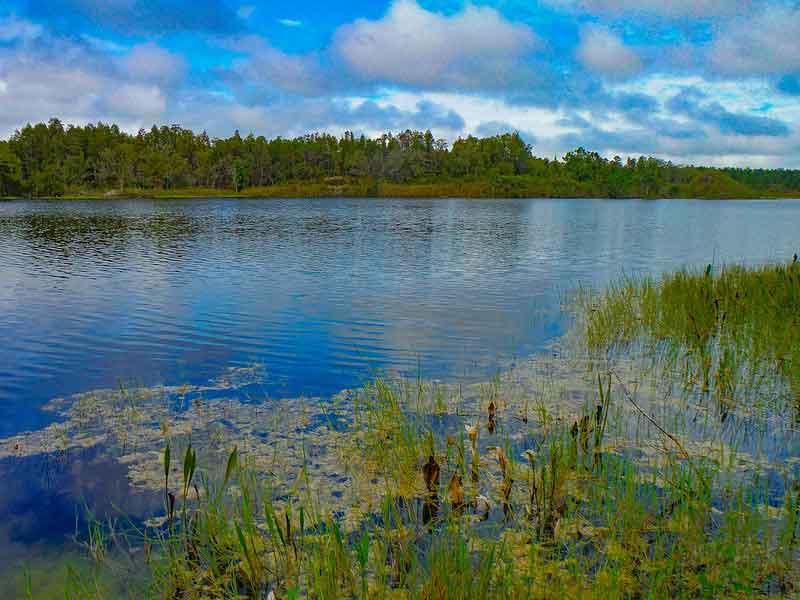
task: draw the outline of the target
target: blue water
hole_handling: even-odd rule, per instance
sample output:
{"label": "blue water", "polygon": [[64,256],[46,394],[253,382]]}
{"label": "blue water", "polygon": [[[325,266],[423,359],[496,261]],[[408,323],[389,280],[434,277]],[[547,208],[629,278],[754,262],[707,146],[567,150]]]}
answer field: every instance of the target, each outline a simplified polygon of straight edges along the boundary
{"label": "blue water", "polygon": [[735,262],[758,263],[788,259],[799,250],[800,202],[791,201],[425,200],[329,199],[313,200],[211,200],[173,201],[14,201],[0,204],[0,437],[40,427],[53,418],[39,408],[53,397],[122,384],[203,383],[227,367],[263,364],[269,377],[265,392],[271,396],[328,395],[385,370],[415,373],[420,366],[426,376],[447,379],[483,377],[509,360],[538,352],[562,332],[565,320],[560,308],[564,293],[580,285],[599,286],[626,274],[657,273],[678,267]]}
{"label": "blue water", "polygon": [[[52,398],[118,385],[203,384],[231,368],[263,364],[268,379],[259,391],[273,397],[324,396],[363,382],[375,373],[391,371],[449,380],[483,378],[512,361],[546,349],[569,325],[561,301],[578,286],[600,286],[627,274],[654,274],[680,267],[739,262],[751,264],[787,260],[800,249],[800,201],[767,202],[555,200],[214,200],[174,201],[19,201],[0,203],[0,438],[46,426],[54,417],[40,408]],[[87,509],[99,516],[116,513],[144,516],[162,510],[159,495],[130,493],[126,468],[97,448],[69,454],[0,459],[0,596],[17,593],[22,564],[52,565],[62,553],[76,551],[70,537],[84,528]]]}

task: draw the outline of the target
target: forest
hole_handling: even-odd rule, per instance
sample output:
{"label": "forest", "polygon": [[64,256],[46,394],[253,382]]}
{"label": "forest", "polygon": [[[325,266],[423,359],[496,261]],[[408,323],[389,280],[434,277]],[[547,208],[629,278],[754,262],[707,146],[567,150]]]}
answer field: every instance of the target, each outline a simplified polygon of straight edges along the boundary
{"label": "forest", "polygon": [[290,139],[243,135],[236,131],[230,138],[218,139],[174,125],[143,129],[133,136],[113,124],[65,125],[55,118],[46,123],[28,124],[0,144],[0,197],[200,196],[213,195],[290,196],[337,196],[588,197],[613,198],[739,198],[800,196],[800,170],[717,168],[678,165],[651,157],[609,159],[580,147],[559,159],[538,158],[517,132],[482,138],[470,136],[450,143],[427,132],[407,130],[370,139],[348,132],[340,137],[318,133]]}

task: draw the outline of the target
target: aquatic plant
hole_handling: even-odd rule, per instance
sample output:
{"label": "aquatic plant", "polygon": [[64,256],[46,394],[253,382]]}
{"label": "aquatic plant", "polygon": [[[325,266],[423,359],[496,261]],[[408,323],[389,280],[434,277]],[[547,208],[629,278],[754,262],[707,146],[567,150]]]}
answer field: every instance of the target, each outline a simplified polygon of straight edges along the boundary
{"label": "aquatic plant", "polygon": [[[632,279],[603,293],[578,296],[575,336],[558,359],[538,359],[476,386],[449,386],[417,379],[378,379],[358,390],[348,390],[328,402],[276,401],[262,407],[227,401],[196,401],[174,415],[159,400],[136,404],[143,423],[161,422],[159,429],[129,432],[125,445],[140,448],[134,457],[123,455],[136,474],[133,482],[164,497],[164,517],[142,524],[95,523],[87,536],[91,556],[106,569],[115,570],[120,547],[143,549],[136,567],[148,576],[134,597],[171,598],[598,598],[794,597],[800,590],[800,505],[799,440],[793,415],[796,392],[797,312],[786,304],[799,300],[796,265],[670,274],[659,282]],[[104,401],[65,409],[66,420],[39,441],[63,434],[68,446],[99,438],[98,422],[117,429],[126,421],[113,407],[119,394],[109,394]],[[6,441],[0,452],[30,452],[36,436]]]}

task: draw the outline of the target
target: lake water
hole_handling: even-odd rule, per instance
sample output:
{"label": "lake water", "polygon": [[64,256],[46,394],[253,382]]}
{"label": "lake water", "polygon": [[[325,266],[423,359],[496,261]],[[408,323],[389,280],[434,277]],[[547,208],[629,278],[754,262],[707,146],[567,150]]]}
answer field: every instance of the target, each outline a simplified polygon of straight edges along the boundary
{"label": "lake water", "polygon": [[[264,365],[264,397],[328,396],[386,370],[449,380],[482,378],[516,359],[542,351],[564,331],[567,320],[560,307],[565,293],[579,286],[600,286],[627,274],[655,274],[682,266],[703,267],[709,263],[786,261],[800,249],[800,201],[418,200],[336,199],[308,200],[213,200],[175,201],[12,201],[0,206],[0,438],[46,426],[54,417],[40,408],[55,397],[120,385],[203,384],[230,368]],[[77,501],[107,507],[125,499],[125,476],[118,466],[89,452],[81,460],[59,468],[36,460],[0,460],[4,483],[0,498],[0,562],[73,528]],[[107,484],[102,493],[90,486],[87,473],[101,473]]]}

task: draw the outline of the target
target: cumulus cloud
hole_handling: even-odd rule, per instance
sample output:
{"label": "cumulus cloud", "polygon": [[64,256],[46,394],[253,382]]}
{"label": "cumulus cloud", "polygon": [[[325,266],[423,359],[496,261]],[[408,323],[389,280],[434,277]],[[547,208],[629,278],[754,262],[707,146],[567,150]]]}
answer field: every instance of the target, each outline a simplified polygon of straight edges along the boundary
{"label": "cumulus cloud", "polygon": [[382,19],[373,21],[361,19],[339,29],[335,36],[333,51],[355,74],[367,80],[382,81],[421,87],[479,87],[489,80],[493,82],[511,75],[520,58],[532,51],[539,43],[538,38],[528,26],[508,21],[494,9],[469,5],[461,12],[448,16],[425,10],[412,0],[397,0]]}
{"label": "cumulus cloud", "polygon": [[187,68],[185,59],[181,56],[170,52],[152,43],[145,43],[134,47],[120,61],[123,71],[135,80],[157,83],[163,85],[172,85],[180,83],[183,79]]}
{"label": "cumulus cloud", "polygon": [[153,83],[137,82],[112,59],[80,40],[53,37],[44,32],[36,45],[0,47],[0,77],[7,92],[3,97],[0,113],[0,135],[6,135],[27,122],[45,121],[55,116],[66,122],[79,123],[101,120],[118,122],[121,126],[137,126],[162,116],[168,105],[168,99],[162,90]]}
{"label": "cumulus cloud", "polygon": [[[103,120],[130,130],[156,123],[175,123],[225,136],[235,128],[271,136],[301,135],[313,130],[340,133],[346,129],[370,135],[403,128],[433,129],[437,135],[451,139],[467,133],[490,135],[518,129],[540,154],[562,153],[581,145],[608,154],[653,154],[685,161],[796,164],[800,149],[799,113],[790,95],[800,95],[800,11],[791,0],[769,0],[753,10],[754,3],[728,0],[542,0],[565,10],[544,15],[552,21],[550,44],[543,42],[529,26],[479,2],[445,14],[422,8],[415,0],[395,0],[381,18],[357,19],[336,29],[329,46],[301,52],[291,46],[293,36],[281,36],[281,48],[255,33],[260,27],[297,26],[311,15],[303,11],[286,19],[275,13],[258,23],[250,0],[15,0],[19,16],[0,18],[0,137],[29,121],[45,121],[53,116],[75,123]],[[203,61],[166,49],[175,39],[204,50]],[[208,41],[223,46],[218,67],[207,66]],[[650,46],[627,45],[619,32],[630,42],[646,31],[659,39]],[[156,31],[160,41],[135,44],[134,40],[151,39]],[[573,36],[577,24],[580,37],[576,48]]]}
{"label": "cumulus cloud", "polygon": [[637,75],[642,69],[642,61],[638,54],[624,43],[621,39],[608,29],[597,25],[590,25],[583,28],[581,32],[581,41],[576,53],[578,59],[584,67],[591,71],[610,78],[624,79]]}
{"label": "cumulus cloud", "polygon": [[309,96],[317,96],[332,91],[338,84],[340,76],[324,67],[320,55],[315,53],[297,55],[284,52],[271,46],[262,38],[255,36],[246,36],[229,43],[230,49],[247,54],[245,58],[236,61],[231,68],[223,71],[224,76],[230,85],[240,94],[256,95],[252,100],[281,93],[285,93]]}
{"label": "cumulus cloud", "polygon": [[108,112],[120,114],[127,116],[150,118],[158,118],[165,112],[167,103],[162,91],[156,86],[150,85],[128,84],[126,83],[115,89],[105,96],[103,103]]}
{"label": "cumulus cloud", "polygon": [[581,12],[614,14],[627,13],[650,15],[673,18],[688,17],[710,17],[722,15],[729,15],[747,11],[752,4],[752,0],[545,0],[546,3],[556,8]]}
{"label": "cumulus cloud", "polygon": [[594,149],[607,156],[618,154],[625,156],[652,155],[678,163],[729,166],[752,166],[757,165],[792,166],[791,155],[800,151],[800,140],[797,135],[782,137],[748,137],[724,134],[716,130],[707,130],[700,135],[681,137],[666,136],[660,131],[642,127],[625,127],[615,128],[591,125],[575,132],[541,140],[537,147],[559,154],[579,146]]}
{"label": "cumulus cloud", "polygon": [[772,5],[746,19],[736,19],[728,26],[719,31],[711,47],[710,56],[712,65],[718,72],[730,75],[757,75],[789,73],[800,69],[800,7],[791,8],[787,6]]}

